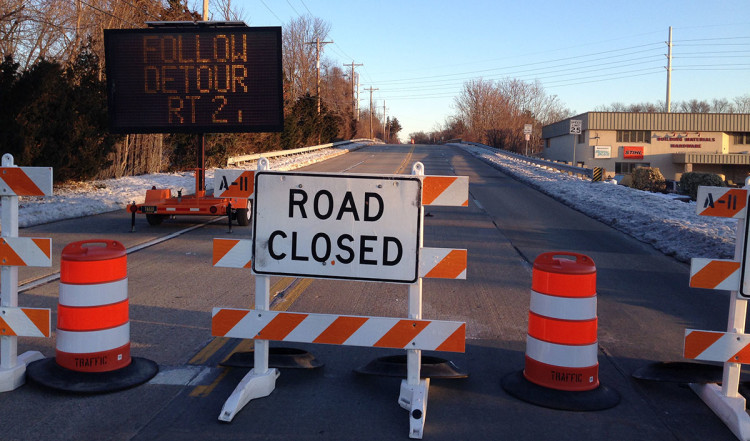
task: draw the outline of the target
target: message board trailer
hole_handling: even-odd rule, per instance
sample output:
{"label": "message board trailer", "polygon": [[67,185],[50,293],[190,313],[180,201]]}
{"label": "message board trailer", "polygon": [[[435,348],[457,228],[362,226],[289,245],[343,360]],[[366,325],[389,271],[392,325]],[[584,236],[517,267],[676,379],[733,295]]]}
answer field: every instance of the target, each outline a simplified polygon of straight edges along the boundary
{"label": "message board trailer", "polygon": [[195,193],[183,196],[181,189],[175,196],[170,189],[153,188],[147,191],[144,204],[130,204],[128,209],[131,214],[131,231],[135,228],[136,213],[144,214],[151,225],[158,225],[166,218],[178,215],[228,215],[230,228],[234,218],[240,226],[249,225],[250,213],[249,198],[211,197],[205,193],[205,133],[278,132],[283,130],[283,105],[281,27],[249,27],[241,22],[155,22],[143,29],[109,29],[104,31],[109,126],[112,133],[199,133],[195,174]]}

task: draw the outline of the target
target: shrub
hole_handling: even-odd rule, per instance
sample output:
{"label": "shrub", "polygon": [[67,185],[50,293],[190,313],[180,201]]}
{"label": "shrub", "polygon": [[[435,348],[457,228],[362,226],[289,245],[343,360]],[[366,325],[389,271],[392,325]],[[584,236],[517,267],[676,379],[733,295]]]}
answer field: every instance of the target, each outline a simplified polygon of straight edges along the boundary
{"label": "shrub", "polygon": [[653,192],[663,192],[666,188],[666,181],[658,168],[640,167],[633,171],[632,176],[632,182],[631,187],[636,189]]}
{"label": "shrub", "polygon": [[721,177],[716,174],[709,173],[689,172],[683,174],[680,179],[679,187],[682,194],[685,194],[690,196],[692,200],[696,200],[698,188],[700,186],[723,186],[725,185]]}

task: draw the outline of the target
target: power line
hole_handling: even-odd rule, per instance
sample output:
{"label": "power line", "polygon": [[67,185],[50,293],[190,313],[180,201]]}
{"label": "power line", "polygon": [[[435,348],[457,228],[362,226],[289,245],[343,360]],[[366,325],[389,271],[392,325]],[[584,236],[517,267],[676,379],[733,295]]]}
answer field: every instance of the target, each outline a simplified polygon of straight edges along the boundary
{"label": "power line", "polygon": [[260,0],[260,1],[273,16],[282,24],[284,24],[284,23],[275,13],[265,2],[264,0]]}
{"label": "power line", "polygon": [[139,25],[124,19],[113,14],[107,11],[101,9],[82,0],[77,0],[79,1],[83,4],[92,8],[93,9],[98,11],[113,18],[117,19],[125,23],[135,27],[138,27]]}
{"label": "power line", "polygon": [[[542,61],[495,68],[449,74],[437,75],[432,76],[414,77],[405,79],[385,81],[380,83],[404,82],[415,80],[428,80],[432,78],[442,78],[452,76],[468,75],[524,67],[557,62],[565,62],[566,65],[569,65],[571,60],[620,51],[658,44],[660,45],[664,43],[652,43],[650,44],[608,51],[599,52],[577,56],[560,58]],[[656,48],[640,51],[636,51],[618,55],[619,56],[624,56],[653,51]],[[611,58],[611,57],[601,57],[588,61],[605,60]]]}

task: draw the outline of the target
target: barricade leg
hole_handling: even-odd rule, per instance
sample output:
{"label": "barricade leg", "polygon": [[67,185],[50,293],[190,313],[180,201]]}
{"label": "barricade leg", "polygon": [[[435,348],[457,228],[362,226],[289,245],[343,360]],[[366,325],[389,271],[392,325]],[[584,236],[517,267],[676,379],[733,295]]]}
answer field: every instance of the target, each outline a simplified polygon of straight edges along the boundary
{"label": "barricade leg", "polygon": [[275,388],[275,382],[279,375],[279,369],[268,369],[262,373],[257,373],[255,367],[242,379],[234,391],[226,401],[219,417],[220,421],[230,422],[234,417],[247,403],[253,399],[260,398],[270,395]]}
{"label": "barricade leg", "polygon": [[[278,369],[268,369],[269,349],[269,340],[255,340],[255,348],[254,352],[255,366],[240,382],[223,406],[219,417],[220,421],[230,422],[239,411],[252,399],[260,398],[270,395],[275,388],[275,382],[280,374]],[[255,300],[255,310],[269,311],[270,307],[270,277],[266,276],[256,275]]]}
{"label": "barricade leg", "polygon": [[17,356],[17,337],[13,336],[4,336],[0,338],[0,392],[6,392],[14,390],[25,384],[25,377],[27,365],[33,362],[44,358],[43,354],[38,351],[29,351]]}
{"label": "barricade leg", "polygon": [[704,401],[735,435],[739,440],[750,440],[750,418],[746,411],[746,401],[744,397],[738,394],[733,397],[725,395],[722,391],[721,385],[713,384],[703,384],[689,383],[691,389]]}
{"label": "barricade leg", "polygon": [[415,385],[409,384],[408,380],[402,380],[400,388],[399,405],[403,408],[409,411],[409,422],[410,427],[409,434],[409,438],[421,439],[423,435],[423,431],[426,418],[426,412],[430,379],[426,378],[421,380]]}

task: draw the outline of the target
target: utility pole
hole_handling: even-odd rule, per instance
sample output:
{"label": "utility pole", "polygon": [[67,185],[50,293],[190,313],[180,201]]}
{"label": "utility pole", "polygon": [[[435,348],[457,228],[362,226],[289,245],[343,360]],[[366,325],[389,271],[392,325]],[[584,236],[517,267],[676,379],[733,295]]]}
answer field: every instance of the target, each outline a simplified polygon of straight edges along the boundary
{"label": "utility pole", "polygon": [[386,123],[386,103],[384,99],[383,104],[383,141],[386,142],[387,142]]}
{"label": "utility pole", "polygon": [[322,43],[318,37],[314,42],[307,42],[304,44],[316,44],[316,71],[317,85],[316,89],[317,101],[317,111],[319,115],[320,113],[320,53],[320,45],[330,44],[334,41],[322,41]]}
{"label": "utility pole", "polygon": [[373,130],[373,102],[372,97],[373,91],[379,90],[378,88],[374,88],[370,87],[371,88],[366,88],[365,90],[370,92],[370,139],[374,139]]}
{"label": "utility pole", "polygon": [[356,101],[355,99],[356,105],[356,116],[355,118],[358,122],[360,118],[359,100],[360,102],[359,93],[360,84],[359,81],[359,74],[357,74],[356,77]]}
{"label": "utility pole", "polygon": [[667,44],[668,46],[668,52],[667,59],[668,57],[667,76],[666,104],[666,112],[669,113],[671,112],[671,83],[672,61],[672,28],[670,25],[669,30],[669,39]]}
{"label": "utility pole", "polygon": [[355,94],[355,67],[362,66],[364,64],[356,64],[353,60],[351,64],[344,64],[344,66],[351,66],[351,76],[352,98],[352,102],[353,106],[352,110],[354,120],[358,119],[358,110],[357,112],[358,104],[358,100]]}

